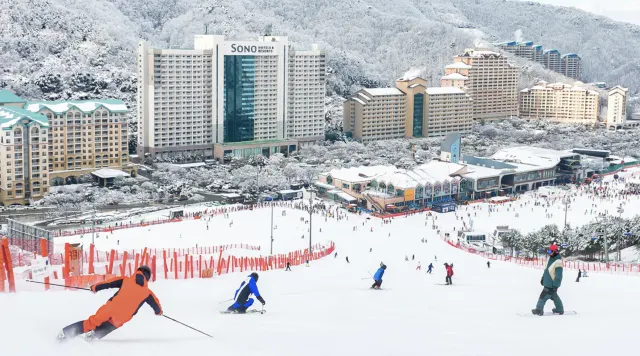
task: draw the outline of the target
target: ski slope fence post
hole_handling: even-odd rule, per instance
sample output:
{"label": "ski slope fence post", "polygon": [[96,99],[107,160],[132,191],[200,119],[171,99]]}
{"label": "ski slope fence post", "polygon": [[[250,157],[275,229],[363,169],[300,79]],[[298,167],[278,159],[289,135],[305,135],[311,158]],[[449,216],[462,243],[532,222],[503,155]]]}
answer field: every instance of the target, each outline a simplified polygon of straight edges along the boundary
{"label": "ski slope fence post", "polygon": [[112,249],[110,252],[109,263],[108,267],[107,274],[113,274],[113,268],[115,256],[115,251]]}
{"label": "ski slope fence post", "polygon": [[127,259],[128,257],[128,253],[129,252],[125,251],[123,253],[123,259],[121,264],[120,267],[121,276],[124,277],[125,277]]}
{"label": "ski slope fence post", "polygon": [[[90,274],[94,274],[94,248],[95,250],[94,244],[90,244],[89,260],[88,273]],[[47,285],[49,284],[45,285],[45,288],[49,286]]]}
{"label": "ski slope fence post", "polygon": [[[47,240],[45,239],[40,239],[40,244],[41,254],[44,259],[48,262],[48,251]],[[45,274],[44,282],[45,284],[45,291],[49,290],[50,288],[50,278],[48,274]],[[50,269],[50,262],[48,267],[47,265],[47,272],[49,267]],[[92,264],[89,266],[92,267]],[[93,245],[90,246],[93,247]]]}
{"label": "ski slope fence post", "polygon": [[[163,265],[164,275],[164,279],[168,279],[168,275],[167,258],[167,251],[163,249]],[[155,259],[155,256],[154,257]]]}
{"label": "ski slope fence post", "polygon": [[15,293],[16,291],[14,273],[12,260],[8,242],[8,239],[2,238],[0,245],[0,251],[3,255],[4,264],[6,269],[6,277],[8,281],[9,292]]}

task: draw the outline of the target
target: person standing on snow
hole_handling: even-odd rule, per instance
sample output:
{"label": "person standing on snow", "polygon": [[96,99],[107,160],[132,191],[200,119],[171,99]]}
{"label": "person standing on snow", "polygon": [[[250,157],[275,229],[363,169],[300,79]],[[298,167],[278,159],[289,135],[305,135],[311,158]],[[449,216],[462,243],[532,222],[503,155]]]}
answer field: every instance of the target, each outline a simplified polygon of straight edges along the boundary
{"label": "person standing on snow", "polygon": [[374,281],[373,286],[372,284],[371,289],[379,289],[381,286],[382,282],[382,278],[387,267],[387,266],[382,263],[381,262],[381,267],[377,270],[373,277]]}
{"label": "person standing on snow", "polygon": [[487,261],[487,267],[490,268],[490,261]]}
{"label": "person standing on snow", "polygon": [[83,321],[79,321],[64,328],[58,335],[58,340],[70,339],[84,333],[87,340],[100,339],[130,321],[144,303],[149,304],[153,309],[156,315],[160,316],[163,312],[159,301],[154,294],[148,287],[148,282],[151,277],[151,269],[146,266],[139,267],[134,275],[130,277],[118,277],[94,284],[90,288],[93,294],[105,289],[118,288],[118,290],[113,297],[108,300],[103,306],[99,308],[96,314]]}
{"label": "person standing on snow", "polygon": [[259,278],[258,274],[255,272],[253,272],[242,282],[240,286],[236,291],[234,297],[234,304],[230,305],[227,310],[233,312],[242,314],[247,312],[245,311],[254,304],[254,299],[248,297],[252,294],[255,295],[258,300],[264,306],[266,303],[260,294],[257,286],[257,282]]}
{"label": "person standing on snow", "polygon": [[453,264],[450,265],[446,263],[444,263],[444,264],[446,271],[446,283],[447,285],[451,285],[452,283],[453,269]]}
{"label": "person standing on snow", "polygon": [[287,260],[286,267],[285,271],[291,271],[290,264],[289,260],[288,262]]}
{"label": "person standing on snow", "polygon": [[431,262],[428,267],[427,273],[430,274],[432,273],[433,265]]}
{"label": "person standing on snow", "polygon": [[582,271],[579,269],[578,275],[576,281],[577,282],[579,282],[581,277],[582,277]]}
{"label": "person standing on snow", "polygon": [[562,258],[557,245],[553,244],[549,247],[548,253],[549,257],[540,282],[543,287],[543,290],[540,295],[535,309],[532,309],[532,314],[541,316],[544,315],[544,306],[549,299],[553,300],[555,306],[552,310],[553,313],[562,315],[564,311],[563,303],[557,293],[557,290],[561,285],[563,275]]}

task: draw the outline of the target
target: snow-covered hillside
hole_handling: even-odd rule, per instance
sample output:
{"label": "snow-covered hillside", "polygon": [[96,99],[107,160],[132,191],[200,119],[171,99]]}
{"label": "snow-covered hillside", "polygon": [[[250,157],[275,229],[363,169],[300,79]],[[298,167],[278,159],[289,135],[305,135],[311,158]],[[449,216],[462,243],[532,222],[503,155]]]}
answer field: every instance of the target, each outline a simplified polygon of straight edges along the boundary
{"label": "snow-covered hillside", "polygon": [[[373,356],[410,355],[460,356],[465,355],[537,355],[548,347],[561,354],[582,355],[618,354],[634,348],[636,315],[640,312],[637,296],[640,278],[592,273],[578,283],[574,282],[577,272],[566,269],[559,293],[567,310],[576,310],[578,315],[541,317],[517,315],[533,308],[542,288],[539,284],[541,271],[512,263],[495,261],[487,268],[487,259],[458,250],[440,240],[433,224],[451,227],[457,222],[453,213],[437,214],[425,221],[425,213],[382,223],[380,219],[350,214],[346,220],[314,216],[314,242],[335,240],[338,255],[312,262],[310,267],[299,266],[288,272],[280,270],[260,272],[259,289],[266,302],[267,314],[222,315],[217,312],[225,308],[245,274],[235,273],[207,279],[179,280],[159,280],[150,286],[161,301],[165,314],[214,335],[212,340],[164,318],[154,316],[150,308],[144,305],[132,321],[102,340],[87,345],[82,339],[59,345],[55,338],[56,333],[66,325],[89,316],[113,294],[111,290],[93,294],[82,291],[42,291],[42,286],[19,282],[17,294],[0,294],[0,315],[5,322],[0,327],[4,353],[13,356],[28,356],[40,354],[73,356],[86,355],[105,356],[124,351],[132,354],[161,356],[210,353],[223,356],[239,355],[284,356],[369,355]],[[206,230],[205,221],[191,221],[153,228],[143,234],[136,234],[141,228],[114,232],[108,243],[100,238],[102,247],[113,247],[113,238],[120,239],[119,248],[141,247],[140,242],[150,241],[166,247],[180,247],[199,242],[211,244],[232,242],[262,245],[264,252],[269,244],[270,209],[258,209],[253,211],[233,212],[226,219],[221,215],[212,218],[210,231]],[[274,235],[277,252],[303,248],[308,240],[300,238],[308,225],[299,219],[309,216],[304,211],[288,210],[285,217],[276,209]],[[476,220],[477,228],[490,229],[507,221],[524,229],[532,229],[541,218],[530,216],[514,219],[510,213],[502,211]],[[382,261],[387,265],[381,291],[370,291],[371,276]],[[454,263],[453,286],[444,285],[444,262]],[[577,213],[570,214],[571,221],[585,219]],[[431,261],[435,266],[432,275],[425,270]],[[602,303],[614,294],[616,303]],[[538,217],[545,212],[542,208],[534,212]],[[613,322],[616,327],[602,327]],[[226,223],[234,220],[233,228]],[[589,335],[590,342],[582,342]]]}

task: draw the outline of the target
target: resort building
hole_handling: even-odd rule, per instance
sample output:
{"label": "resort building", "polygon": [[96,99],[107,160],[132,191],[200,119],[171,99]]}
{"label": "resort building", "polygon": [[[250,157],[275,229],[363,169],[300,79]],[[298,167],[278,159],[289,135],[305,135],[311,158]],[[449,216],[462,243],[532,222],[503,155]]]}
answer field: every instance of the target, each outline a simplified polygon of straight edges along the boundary
{"label": "resort building", "polygon": [[587,124],[595,124],[598,119],[598,101],[599,95],[596,91],[587,89],[577,85],[573,86],[568,84],[558,83],[549,84],[541,80],[533,87],[529,89],[525,89],[520,92],[519,108],[520,116],[525,119],[544,119],[561,122]]}
{"label": "resort building", "polygon": [[443,87],[427,88],[425,80],[418,77],[413,78],[401,78],[396,81],[396,88],[383,88],[363,89],[357,92],[345,102],[343,107],[344,131],[364,143],[380,140],[408,137],[427,137],[444,136],[449,133],[470,133],[472,126],[472,101],[465,91],[457,87]]}
{"label": "resort building", "polygon": [[9,105],[2,105],[0,110],[0,203],[5,206],[13,204],[24,204],[33,199],[40,199],[49,189],[48,158],[49,123],[46,116]]}
{"label": "resort building", "polygon": [[462,54],[454,57],[454,63],[445,67],[445,75],[441,79],[441,86],[463,88],[473,101],[473,120],[497,120],[517,115],[517,89],[518,75],[517,68],[512,64],[508,62],[506,57],[499,53],[485,49],[468,49]]}
{"label": "resort building", "polygon": [[607,128],[616,130],[625,126],[627,117],[627,110],[626,110],[628,99],[628,89],[620,86],[617,86],[608,91],[607,119]]}
{"label": "resort building", "polygon": [[287,37],[262,36],[252,41],[230,41],[221,35],[196,35],[194,41],[194,49],[154,49],[147,42],[141,41],[138,49],[139,155],[169,157],[179,153],[206,158],[225,156],[245,151],[246,142],[254,142],[270,154],[278,151],[292,140],[308,143],[324,138],[325,54],[315,44],[311,50],[298,50],[289,44]]}

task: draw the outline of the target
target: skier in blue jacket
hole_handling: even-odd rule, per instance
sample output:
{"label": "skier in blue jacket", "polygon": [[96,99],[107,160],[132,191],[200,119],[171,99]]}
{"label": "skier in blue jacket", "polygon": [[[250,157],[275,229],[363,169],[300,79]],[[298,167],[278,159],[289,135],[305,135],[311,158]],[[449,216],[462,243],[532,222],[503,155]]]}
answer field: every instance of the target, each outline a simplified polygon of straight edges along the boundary
{"label": "skier in blue jacket", "polygon": [[381,267],[377,270],[373,277],[374,281],[374,283],[371,287],[371,289],[379,289],[381,286],[382,282],[382,278],[387,267],[387,266],[382,263],[381,262]]}
{"label": "skier in blue jacket", "polygon": [[234,303],[228,309],[228,311],[239,313],[245,313],[248,308],[253,305],[254,299],[248,297],[252,294],[255,295],[258,300],[264,305],[267,304],[260,294],[256,283],[257,283],[259,277],[257,273],[253,272],[242,282],[240,286],[236,291],[234,297]]}

